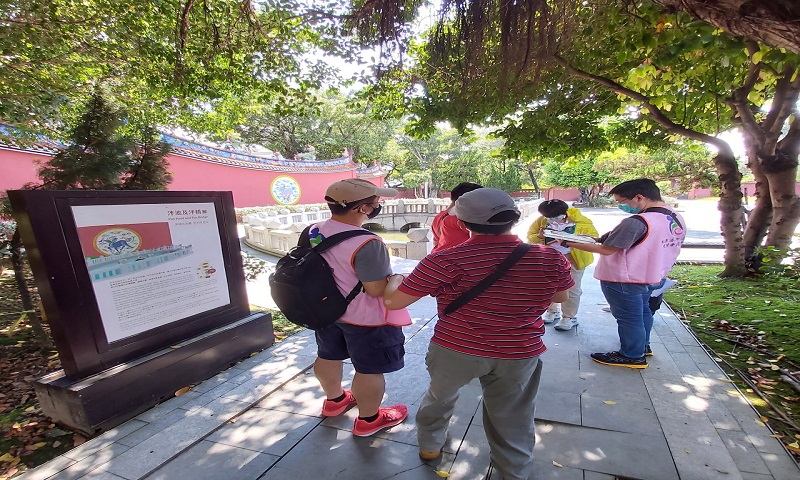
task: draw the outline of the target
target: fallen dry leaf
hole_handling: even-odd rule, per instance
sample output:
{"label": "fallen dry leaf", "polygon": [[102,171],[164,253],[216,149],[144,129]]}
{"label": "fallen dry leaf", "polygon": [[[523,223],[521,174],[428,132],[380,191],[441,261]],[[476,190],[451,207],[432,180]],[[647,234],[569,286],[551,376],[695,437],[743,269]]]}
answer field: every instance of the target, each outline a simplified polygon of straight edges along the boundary
{"label": "fallen dry leaf", "polygon": [[186,386],[176,391],[175,394],[176,397],[184,394],[191,390],[191,386]]}
{"label": "fallen dry leaf", "polygon": [[618,403],[614,401],[605,401],[602,403],[609,405],[615,405]]}
{"label": "fallen dry leaf", "polygon": [[563,465],[555,461],[552,461],[552,464],[557,467],[562,468],[563,468]]}

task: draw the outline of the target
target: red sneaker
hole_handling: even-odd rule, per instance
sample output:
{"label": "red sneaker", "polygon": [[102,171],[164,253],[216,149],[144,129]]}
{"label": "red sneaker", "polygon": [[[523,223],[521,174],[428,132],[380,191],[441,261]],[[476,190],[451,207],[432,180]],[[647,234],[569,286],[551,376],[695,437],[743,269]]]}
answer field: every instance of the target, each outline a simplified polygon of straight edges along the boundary
{"label": "red sneaker", "polygon": [[370,436],[379,431],[386,428],[392,427],[401,423],[405,420],[408,415],[408,410],[405,405],[400,404],[385,408],[379,408],[378,417],[374,422],[368,422],[359,418],[356,418],[352,432],[355,436],[359,436],[363,437]]}
{"label": "red sneaker", "polygon": [[357,404],[357,402],[355,398],[349,390],[344,390],[345,398],[338,402],[334,402],[328,399],[325,400],[323,404],[321,415],[325,417],[334,417],[342,414]]}

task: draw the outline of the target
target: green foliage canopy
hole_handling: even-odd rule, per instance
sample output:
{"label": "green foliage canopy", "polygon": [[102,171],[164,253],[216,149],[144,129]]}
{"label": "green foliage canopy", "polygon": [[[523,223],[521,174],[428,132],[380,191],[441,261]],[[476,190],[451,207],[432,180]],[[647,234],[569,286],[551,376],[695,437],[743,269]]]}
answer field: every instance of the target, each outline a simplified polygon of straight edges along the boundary
{"label": "green foliage canopy", "polygon": [[81,115],[80,108],[98,85],[103,85],[110,97],[125,107],[129,124],[144,125],[188,120],[221,99],[234,96],[265,102],[293,90],[300,90],[318,81],[320,70],[308,53],[315,49],[331,50],[339,41],[334,24],[312,17],[306,5],[289,0],[262,2],[220,0],[136,2],[44,0],[16,1],[2,0],[0,4],[0,119],[30,130],[40,131],[71,123]]}

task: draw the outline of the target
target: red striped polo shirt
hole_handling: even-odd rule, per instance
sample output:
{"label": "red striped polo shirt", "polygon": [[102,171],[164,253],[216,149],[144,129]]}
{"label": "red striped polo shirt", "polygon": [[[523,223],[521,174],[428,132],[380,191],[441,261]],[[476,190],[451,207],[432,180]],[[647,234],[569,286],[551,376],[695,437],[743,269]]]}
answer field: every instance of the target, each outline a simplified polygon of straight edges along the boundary
{"label": "red striped polo shirt", "polygon": [[431,254],[424,258],[399,287],[400,291],[413,296],[431,295],[437,298],[439,319],[435,327],[432,342],[462,353],[491,358],[528,358],[541,355],[546,349],[540,337],[546,332],[540,316],[548,308],[556,291],[566,290],[574,285],[570,272],[570,265],[566,258],[554,249],[543,245],[531,245],[530,250],[505,275],[474,299],[448,316],[443,313],[445,307],[490,274],[521,242],[517,235],[476,235],[460,245]]}

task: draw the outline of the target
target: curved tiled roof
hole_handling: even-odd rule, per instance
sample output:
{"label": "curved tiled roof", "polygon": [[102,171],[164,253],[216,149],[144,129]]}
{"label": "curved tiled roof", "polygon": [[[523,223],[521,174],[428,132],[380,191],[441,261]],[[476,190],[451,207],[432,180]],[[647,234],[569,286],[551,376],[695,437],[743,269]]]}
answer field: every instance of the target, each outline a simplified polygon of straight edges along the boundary
{"label": "curved tiled roof", "polygon": [[[224,149],[201,144],[190,140],[162,133],[162,140],[171,145],[172,150],[170,154],[192,159],[247,169],[299,173],[332,173],[356,170],[356,174],[361,177],[377,177],[383,174],[379,164],[368,167],[358,167],[348,155],[336,159],[311,161],[280,158],[267,158],[249,153]],[[67,147],[67,144],[55,141],[38,134],[32,141],[24,141],[20,132],[12,127],[0,124],[0,146],[16,150],[53,155],[62,149]]]}
{"label": "curved tiled roof", "polygon": [[244,168],[285,172],[306,172],[323,173],[347,171],[353,170],[358,167],[351,161],[350,157],[342,157],[330,160],[317,160],[311,161],[280,158],[265,158],[248,153],[228,150],[204,145],[185,139],[162,133],[162,139],[173,147],[172,154],[201,160]]}

